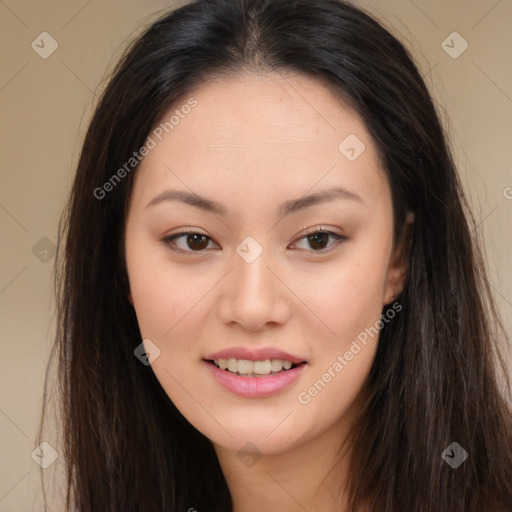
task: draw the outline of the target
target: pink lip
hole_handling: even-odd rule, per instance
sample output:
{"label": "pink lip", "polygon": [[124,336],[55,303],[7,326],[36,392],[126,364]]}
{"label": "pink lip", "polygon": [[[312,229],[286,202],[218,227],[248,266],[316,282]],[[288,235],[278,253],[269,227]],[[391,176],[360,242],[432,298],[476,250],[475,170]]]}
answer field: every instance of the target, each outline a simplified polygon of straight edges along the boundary
{"label": "pink lip", "polygon": [[[222,370],[211,363],[205,360],[204,363],[217,381],[222,386],[229,391],[237,395],[250,398],[259,398],[266,397],[277,394],[296,380],[309,365],[304,364],[277,374],[271,374],[265,377],[245,377],[236,375],[226,370]],[[280,359],[280,357],[275,357],[275,359]]]}
{"label": "pink lip", "polygon": [[231,358],[258,361],[269,359],[278,359],[291,361],[292,363],[297,364],[305,361],[305,359],[274,348],[269,348],[251,349],[243,347],[236,347],[228,349],[222,350],[212,354],[204,358],[206,360],[223,359],[227,359]]}

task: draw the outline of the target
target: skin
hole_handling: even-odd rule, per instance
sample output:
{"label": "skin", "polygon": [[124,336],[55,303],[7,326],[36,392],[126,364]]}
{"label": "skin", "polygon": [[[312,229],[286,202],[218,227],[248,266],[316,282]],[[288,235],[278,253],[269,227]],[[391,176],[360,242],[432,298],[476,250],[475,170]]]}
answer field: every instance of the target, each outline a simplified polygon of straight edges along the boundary
{"label": "skin", "polygon": [[[198,103],[149,153],[136,171],[125,229],[125,252],[130,285],[129,299],[136,311],[142,338],[151,340],[161,351],[151,366],[163,388],[188,421],[212,441],[231,493],[235,512],[266,511],[340,510],[347,469],[346,457],[333,472],[337,451],[359,408],[360,393],[374,359],[378,336],[370,337],[366,346],[307,404],[299,403],[298,394],[308,390],[349,348],[358,335],[377,323],[384,307],[402,290],[407,268],[401,243],[393,250],[391,192],[371,138],[359,116],[319,81],[297,74],[253,74],[245,73],[204,83],[168,112],[166,119],[192,95]],[[277,347],[309,361],[306,369],[292,385],[270,398],[242,398],[222,388],[205,368],[203,358],[219,350],[241,345],[252,347]],[[338,185],[360,196],[362,201],[338,198],[281,217],[279,204]],[[175,201],[163,201],[147,207],[152,198],[169,188],[191,191],[223,204],[228,211],[225,217]],[[253,263],[247,263],[235,250],[248,235],[262,246],[263,252]],[[365,143],[365,150],[352,162],[337,147],[351,133]],[[202,244],[184,236],[174,241],[177,253],[162,241],[165,237],[182,232],[187,227],[210,237]],[[315,246],[304,237],[317,226],[348,238],[345,242],[325,235]],[[236,453],[250,441],[261,458],[249,468]]]}

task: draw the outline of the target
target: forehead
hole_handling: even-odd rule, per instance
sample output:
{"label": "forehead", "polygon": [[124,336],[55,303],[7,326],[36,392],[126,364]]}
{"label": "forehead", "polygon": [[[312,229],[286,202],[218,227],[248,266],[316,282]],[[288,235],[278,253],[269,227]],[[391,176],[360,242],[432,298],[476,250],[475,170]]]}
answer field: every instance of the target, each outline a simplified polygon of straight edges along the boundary
{"label": "forehead", "polygon": [[[357,190],[358,194],[370,200],[381,193],[386,184],[373,143],[363,122],[355,111],[340,97],[319,81],[303,75],[278,73],[262,74],[241,73],[229,77],[215,78],[198,86],[173,105],[155,126],[160,128],[158,137],[151,135],[156,144],[138,167],[135,186],[144,195],[155,192],[165,185],[184,185],[196,192],[214,194],[223,198],[237,190],[255,199],[259,196],[268,197],[271,191],[285,191],[291,197],[303,195],[311,189],[339,185]],[[192,104],[193,108],[183,107]]]}

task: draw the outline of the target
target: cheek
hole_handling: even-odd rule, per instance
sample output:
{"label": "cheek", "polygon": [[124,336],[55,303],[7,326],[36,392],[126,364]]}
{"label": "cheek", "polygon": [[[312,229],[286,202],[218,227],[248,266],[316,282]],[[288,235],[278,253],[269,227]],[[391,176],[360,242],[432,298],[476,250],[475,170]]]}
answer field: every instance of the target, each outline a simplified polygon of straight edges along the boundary
{"label": "cheek", "polygon": [[172,268],[168,261],[160,255],[160,251],[150,250],[145,250],[142,244],[135,243],[127,245],[126,258],[131,294],[142,337],[163,341],[166,338],[171,336],[175,325],[182,319],[180,323],[188,317],[193,309],[194,305],[199,299],[199,290],[184,273]]}
{"label": "cheek", "polygon": [[[384,283],[386,255],[384,250],[381,255],[375,251],[373,257],[360,257],[345,261],[342,269],[332,273],[331,278],[322,280],[315,293],[309,296],[308,305],[322,321],[319,333],[314,336],[316,340],[315,361],[296,397],[301,413],[298,417],[310,436],[318,432],[323,426],[335,423],[348,414],[367,378],[374,360],[379,338],[379,328],[382,311],[382,296]],[[317,425],[312,419],[321,415],[324,420],[322,425]]]}
{"label": "cheek", "polygon": [[315,319],[314,323],[318,325],[322,339],[333,348],[341,349],[348,344],[367,328],[375,324],[382,312],[385,275],[386,251],[381,249],[380,253],[375,249],[371,254],[360,251],[340,261],[336,268],[331,268],[329,274],[322,277],[316,276],[307,280],[302,280],[301,291],[301,297],[314,314]]}
{"label": "cheek", "polygon": [[346,413],[362,388],[372,366],[378,343],[380,329],[389,245],[375,237],[366,245],[362,243],[347,253],[329,279],[323,279],[310,299],[311,308],[323,319],[329,330],[324,327],[323,336],[318,336],[319,348],[316,361],[307,379],[306,387],[302,388],[297,398],[305,411],[315,416],[314,411],[323,411],[327,422],[334,422]]}

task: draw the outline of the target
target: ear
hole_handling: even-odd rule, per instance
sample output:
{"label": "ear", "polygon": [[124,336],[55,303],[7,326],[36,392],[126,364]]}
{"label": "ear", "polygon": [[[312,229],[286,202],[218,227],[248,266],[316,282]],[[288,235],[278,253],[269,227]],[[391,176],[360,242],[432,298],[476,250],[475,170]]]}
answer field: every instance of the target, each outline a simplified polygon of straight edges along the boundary
{"label": "ear", "polygon": [[385,288],[384,305],[387,305],[394,301],[398,295],[402,292],[407,275],[409,264],[410,251],[412,243],[412,237],[415,215],[413,212],[408,212],[406,219],[400,238],[399,242],[392,257],[388,268],[387,279]]}
{"label": "ear", "polygon": [[133,305],[133,300],[131,292],[128,292],[127,297],[128,295],[128,299],[131,305],[133,306],[134,304]]}

